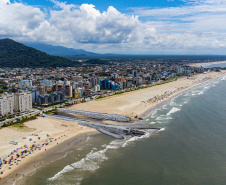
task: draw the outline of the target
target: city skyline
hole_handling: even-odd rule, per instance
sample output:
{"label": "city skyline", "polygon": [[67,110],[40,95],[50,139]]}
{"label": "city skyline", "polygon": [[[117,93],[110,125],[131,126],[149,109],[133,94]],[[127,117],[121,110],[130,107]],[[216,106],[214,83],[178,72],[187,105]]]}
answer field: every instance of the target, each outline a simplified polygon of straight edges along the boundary
{"label": "city skyline", "polygon": [[226,19],[226,2],[209,0],[205,1],[201,0],[172,0],[148,1],[144,0],[140,1],[119,1],[115,2],[111,0],[107,2],[97,1],[98,0],[76,1],[68,0],[67,2],[51,0],[43,0],[39,1],[29,0],[15,1],[5,0],[1,0],[0,5],[0,38],[10,38],[20,42],[40,42],[48,44],[57,45],[100,53],[133,54],[198,54],[223,55],[226,48],[225,25],[223,24]]}

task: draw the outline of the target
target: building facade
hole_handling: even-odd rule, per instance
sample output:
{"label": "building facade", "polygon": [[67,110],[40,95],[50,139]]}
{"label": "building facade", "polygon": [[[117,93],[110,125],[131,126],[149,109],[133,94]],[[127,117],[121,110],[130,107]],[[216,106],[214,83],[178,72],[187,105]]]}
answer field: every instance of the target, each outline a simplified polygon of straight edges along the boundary
{"label": "building facade", "polygon": [[13,114],[14,110],[14,96],[11,94],[12,95],[8,94],[6,95],[2,95],[0,98],[0,114],[3,116],[9,114]]}
{"label": "building facade", "polygon": [[32,87],[32,80],[22,80],[24,81],[20,81],[19,84],[19,88],[21,89],[25,87],[25,88],[29,88]]}
{"label": "building facade", "polygon": [[14,108],[15,112],[21,112],[30,111],[32,108],[32,93],[30,92],[26,92],[22,93],[18,93],[14,94]]}

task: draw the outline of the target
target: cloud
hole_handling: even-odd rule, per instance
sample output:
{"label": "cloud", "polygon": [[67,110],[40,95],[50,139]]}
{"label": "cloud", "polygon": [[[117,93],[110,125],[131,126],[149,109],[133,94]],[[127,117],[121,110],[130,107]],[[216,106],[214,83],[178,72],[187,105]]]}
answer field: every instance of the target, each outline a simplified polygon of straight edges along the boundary
{"label": "cloud", "polygon": [[0,35],[4,36],[5,35],[9,35],[12,37],[20,37],[27,34],[28,32],[33,30],[39,27],[41,22],[44,21],[44,16],[43,12],[39,9],[31,6],[24,5],[20,3],[12,3],[11,4],[9,0],[5,0],[0,2]]}
{"label": "cloud", "polygon": [[[226,26],[224,23],[226,20],[226,3],[219,0],[193,0],[195,1],[183,0],[186,5],[179,7],[157,8],[133,8],[132,15],[121,13],[110,5],[104,13],[97,10],[94,5],[88,4],[77,5],[51,0],[53,7],[46,15],[46,10],[42,10],[37,7],[27,5],[22,3],[12,2],[9,0],[0,0],[0,36],[14,38],[19,41],[28,41],[43,42],[58,45],[63,45],[68,47],[81,48],[97,52],[136,53],[190,53],[194,52],[207,53],[211,51],[213,55],[218,52],[222,53],[226,46],[226,39],[225,34]],[[146,18],[148,21],[143,22],[139,20],[138,16],[141,18]]]}
{"label": "cloud", "polygon": [[125,42],[128,38],[128,37],[135,28],[141,24],[137,17],[124,15],[117,11],[114,7],[110,6],[106,12],[101,13],[96,9],[94,5],[83,4],[78,8],[70,8],[66,7],[59,11],[51,11],[51,17],[48,22],[55,27],[59,32],[64,32],[68,34],[74,40],[79,43],[118,43]]}

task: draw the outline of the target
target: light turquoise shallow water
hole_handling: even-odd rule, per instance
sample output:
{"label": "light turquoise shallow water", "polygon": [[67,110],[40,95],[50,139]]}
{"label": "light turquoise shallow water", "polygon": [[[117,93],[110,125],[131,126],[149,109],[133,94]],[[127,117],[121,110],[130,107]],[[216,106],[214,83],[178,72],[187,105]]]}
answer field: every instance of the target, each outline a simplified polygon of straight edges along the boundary
{"label": "light turquoise shallow water", "polygon": [[107,136],[100,134],[92,136],[83,144],[70,151],[61,159],[44,167],[32,174],[27,179],[28,184],[83,184],[87,185],[106,184],[121,184],[125,185],[130,184],[176,184],[189,185],[194,184],[217,185],[226,184],[226,80],[217,80],[189,92],[175,99],[168,105],[166,105],[141,122],[144,125],[151,125],[165,128],[158,132],[149,132],[148,135],[142,138],[133,138],[129,137],[125,140],[115,140]]}

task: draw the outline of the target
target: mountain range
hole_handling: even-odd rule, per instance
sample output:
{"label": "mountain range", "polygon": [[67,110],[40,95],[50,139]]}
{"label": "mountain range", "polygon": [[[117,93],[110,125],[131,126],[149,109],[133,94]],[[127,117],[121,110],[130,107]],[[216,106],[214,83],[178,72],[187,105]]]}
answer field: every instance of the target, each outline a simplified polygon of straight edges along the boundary
{"label": "mountain range", "polygon": [[28,46],[36,49],[51,55],[60,56],[89,56],[100,55],[95,53],[86,51],[82,49],[77,49],[69,48],[61,46],[54,46],[49,44],[39,43],[22,43]]}
{"label": "mountain range", "polygon": [[9,67],[13,68],[16,67],[47,67],[71,67],[76,66],[80,63],[76,61],[74,61],[68,60],[68,59],[57,56],[53,56],[45,53],[36,49],[29,47],[10,39],[1,39],[0,42],[0,67]]}

